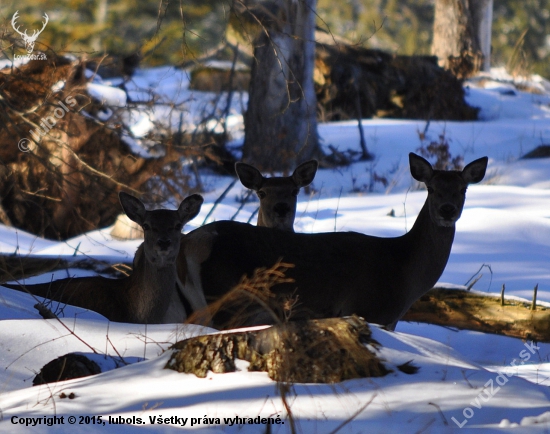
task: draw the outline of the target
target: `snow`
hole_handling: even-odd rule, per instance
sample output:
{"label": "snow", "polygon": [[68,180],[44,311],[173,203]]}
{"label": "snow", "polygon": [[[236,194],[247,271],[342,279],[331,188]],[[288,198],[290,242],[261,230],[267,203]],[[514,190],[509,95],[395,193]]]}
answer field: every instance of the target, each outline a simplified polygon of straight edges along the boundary
{"label": "snow", "polygon": [[109,86],[92,82],[87,83],[87,91],[92,97],[96,99],[100,102],[108,105],[114,107],[121,107],[125,106],[127,101],[126,94],[123,90]]}
{"label": "snow", "polygon": [[[400,236],[413,225],[427,194],[410,178],[407,154],[443,136],[453,156],[462,155],[466,163],[487,154],[490,168],[483,183],[470,186],[448,265],[439,282],[443,286],[464,286],[475,276],[483,274],[472,290],[497,295],[505,283],[507,296],[531,300],[534,285],[539,284],[538,299],[550,304],[550,161],[518,159],[538,145],[550,144],[550,99],[548,81],[535,77],[537,95],[518,90],[502,70],[466,84],[468,102],[481,108],[479,122],[430,122],[365,118],[363,125],[368,147],[377,159],[337,169],[320,169],[310,190],[300,193],[295,229],[299,232],[355,231],[382,236]],[[42,320],[32,306],[37,302],[28,295],[0,287],[0,432],[74,432],[68,416],[76,416],[79,432],[178,432],[187,428],[199,433],[267,433],[265,424],[254,424],[254,418],[272,418],[271,433],[291,433],[290,421],[277,384],[264,373],[246,371],[246,363],[239,364],[241,371],[228,374],[210,374],[204,379],[163,369],[171,353],[164,351],[179,339],[215,331],[195,326],[169,324],[152,326],[109,323],[100,315],[70,306],[53,306],[61,312],[62,320]],[[380,344],[375,350],[393,372],[382,378],[350,380],[334,385],[296,384],[287,389],[286,398],[299,433],[368,432],[457,432],[460,427],[490,433],[520,433],[547,432],[550,428],[550,344],[526,342],[513,338],[423,324],[400,322],[395,333],[372,326],[373,336]],[[132,118],[135,147],[156,121],[170,128],[192,127],[222,106],[211,94],[189,91],[187,72],[175,68],[163,67],[139,71],[125,86],[132,102],[155,97],[161,104],[148,111],[135,111]],[[60,243],[40,239],[21,231],[1,226],[0,247],[3,254],[40,255],[68,258],[98,257],[129,263],[140,241],[113,241],[107,228]],[[95,354],[107,372],[91,377],[31,388],[33,377],[45,363],[69,352]],[[319,125],[324,147],[331,145],[341,151],[360,150],[356,121]],[[231,179],[203,174],[203,183],[209,188],[200,214],[185,229],[199,227]],[[208,220],[230,219],[237,211],[244,187],[236,184]],[[97,98],[124,104],[127,96],[110,86],[119,82],[105,80],[91,86]],[[232,128],[242,128],[241,105],[247,102],[244,94],[233,100],[231,116]],[[235,218],[246,222],[256,210],[257,202],[249,202]],[[409,376],[395,367],[410,360],[420,371]],[[387,179],[387,186],[372,181],[373,173]],[[53,415],[63,419],[63,424],[47,426]],[[121,356],[129,365],[112,369]],[[52,279],[51,273],[32,281]],[[109,423],[124,417],[126,424]]]}

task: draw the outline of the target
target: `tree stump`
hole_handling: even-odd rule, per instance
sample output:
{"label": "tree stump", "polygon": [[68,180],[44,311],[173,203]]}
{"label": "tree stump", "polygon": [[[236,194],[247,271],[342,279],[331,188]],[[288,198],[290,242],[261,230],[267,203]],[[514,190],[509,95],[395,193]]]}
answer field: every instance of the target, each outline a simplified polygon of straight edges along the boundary
{"label": "tree stump", "polygon": [[46,364],[36,376],[33,380],[33,386],[38,385],[94,375],[101,373],[100,367],[93,361],[81,354],[75,353],[69,353]]}
{"label": "tree stump", "polygon": [[375,353],[368,349],[365,344],[377,345],[371,338],[371,332],[368,324],[361,318],[353,316],[344,318],[334,318],[283,323],[261,330],[201,336],[178,342],[171,349],[175,350],[165,368],[184,373],[192,373],[203,379],[209,370],[216,373],[236,372],[235,359],[241,359],[250,362],[248,371],[265,371],[274,381],[308,383],[334,383],[354,378],[385,376],[389,371]]}

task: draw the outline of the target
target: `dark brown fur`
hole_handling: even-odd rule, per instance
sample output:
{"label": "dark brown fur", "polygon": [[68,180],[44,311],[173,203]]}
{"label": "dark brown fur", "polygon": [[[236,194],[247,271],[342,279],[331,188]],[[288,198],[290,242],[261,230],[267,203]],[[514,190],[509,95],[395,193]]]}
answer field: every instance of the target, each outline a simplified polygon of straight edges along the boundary
{"label": "dark brown fur", "polygon": [[176,283],[176,259],[183,225],[196,216],[204,199],[199,195],[192,195],[185,199],[177,210],[162,210],[146,211],[140,200],[121,192],[120,197],[123,207],[130,218],[140,224],[144,230],[145,241],[137,250],[134,260],[133,272],[129,277],[118,279],[110,279],[99,276],[63,279],[44,284],[18,286],[14,285],[3,285],[10,288],[91,310],[101,314],[112,321],[134,323],[151,323],[180,322],[185,320],[185,311],[177,298]]}
{"label": "dark brown fur", "polygon": [[[278,285],[271,289],[277,294],[298,297],[294,311],[295,317],[330,317],[356,314],[371,322],[394,327],[413,302],[433,287],[445,269],[455,235],[455,223],[462,211],[467,184],[481,181],[485,173],[487,158],[477,160],[466,167],[462,172],[433,170],[430,164],[421,157],[410,154],[411,175],[428,186],[428,197],[412,229],[405,235],[393,238],[383,238],[351,232],[339,233],[299,234],[227,221],[216,222],[194,230],[185,236],[178,261],[199,269],[200,277],[186,282],[187,292],[203,291],[207,300],[215,300],[231,289],[245,273],[249,275],[257,268],[271,266],[279,259],[296,266],[287,272],[287,277],[293,278],[296,282]],[[205,241],[209,244],[208,253],[202,252]]]}

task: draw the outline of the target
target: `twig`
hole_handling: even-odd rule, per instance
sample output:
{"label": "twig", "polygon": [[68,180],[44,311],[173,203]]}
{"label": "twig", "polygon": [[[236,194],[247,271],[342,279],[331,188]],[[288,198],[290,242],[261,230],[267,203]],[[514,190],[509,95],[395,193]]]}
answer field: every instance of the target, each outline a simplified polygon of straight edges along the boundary
{"label": "twig", "polygon": [[251,224],[250,223],[254,217],[255,217],[257,213],[258,214],[260,208],[258,206],[251,214],[248,220],[247,219],[247,223]]}
{"label": "twig", "polygon": [[287,414],[290,425],[290,430],[291,434],[297,434],[296,427],[296,422],[293,415],[291,408],[287,400],[287,394],[289,393],[291,386],[289,383],[279,382],[278,381],[277,386],[281,395],[282,402]]}
{"label": "twig", "polygon": [[[106,338],[107,342],[109,343],[111,347],[115,352],[119,358],[120,362],[126,366],[130,364],[129,363],[125,361],[123,357],[116,348],[107,333]],[[113,357],[108,355],[106,351],[105,357],[106,356],[113,358]]]}
{"label": "twig", "polygon": [[427,430],[435,421],[435,418],[433,418],[425,424],[421,429],[415,432],[415,434],[420,434]]}
{"label": "twig", "polygon": [[94,348],[83,339],[81,338],[63,322],[61,319],[57,318],[57,320],[69,333],[86,346],[95,354],[99,354]]}
{"label": "twig", "polygon": [[467,383],[470,387],[470,388],[475,389],[477,388],[475,387],[471,384],[466,376],[465,371],[463,370],[461,370],[463,377]]}
{"label": "twig", "polygon": [[36,303],[33,307],[38,310],[39,314],[45,319],[59,319],[53,312],[42,303]]}
{"label": "twig", "polygon": [[366,403],[361,407],[353,414],[344,421],[339,425],[332,431],[328,434],[335,434],[352,421],[371,404],[374,399],[377,395],[377,393],[375,393],[367,403]]}
{"label": "twig", "polygon": [[360,145],[362,152],[362,156],[361,154],[360,160],[365,161],[374,159],[373,157],[368,151],[365,138],[364,136],[364,132],[362,124],[362,115],[360,99],[360,91],[359,86],[357,82],[357,77],[353,77],[354,83],[354,88],[356,92],[355,104],[356,106],[356,113],[358,122],[358,126],[360,139]]}
{"label": "twig", "polygon": [[470,291],[473,286],[483,277],[483,274],[479,274],[467,287],[466,290],[469,291]]}
{"label": "twig", "polygon": [[538,288],[538,283],[537,283],[534,288],[533,294],[533,298],[531,308],[532,311],[535,311],[536,309],[536,304]]}
{"label": "twig", "polygon": [[[195,176],[195,180],[197,187],[200,191],[204,191],[200,174],[198,169],[198,165],[196,157],[192,154],[191,159],[192,165],[191,163],[192,170]],[[183,110],[180,114],[178,128],[179,135],[178,136],[178,146],[183,146],[183,141],[182,139],[184,131],[183,126],[184,119],[183,114]]]}
{"label": "twig", "polygon": [[440,414],[443,420],[444,425],[447,426],[449,425],[447,420],[444,415],[440,407],[440,406],[435,403],[431,402],[428,403],[428,404],[433,406],[436,407],[436,408]]}
{"label": "twig", "polygon": [[234,51],[234,57],[232,63],[229,77],[228,82],[229,89],[228,90],[226,106],[222,114],[223,138],[223,142],[225,146],[228,136],[227,129],[227,117],[229,116],[233,94],[234,93],[233,86],[233,82],[235,74],[236,63],[238,58],[239,48],[238,44],[234,47],[232,47]]}
{"label": "twig", "polygon": [[212,207],[206,216],[202,224],[203,225],[205,225],[208,219],[212,214],[218,205],[218,204],[222,202],[228,193],[233,187],[236,183],[238,179],[239,178],[237,178],[232,181],[224,191],[218,198],[214,203]]}
{"label": "twig", "polygon": [[338,198],[337,205],[334,215],[334,232],[336,232],[336,228],[337,218],[339,208],[339,204],[342,192],[343,187],[341,187],[340,190]]}
{"label": "twig", "polygon": [[[131,191],[136,194],[140,194],[140,192],[134,189],[123,183],[116,181],[113,177],[102,172],[94,168],[82,160],[70,146],[65,142],[55,137],[48,131],[46,134],[50,140],[52,140],[63,148],[68,150],[72,157],[84,168],[96,175],[111,182],[119,187],[123,187]],[[40,126],[34,122],[26,118],[24,113],[12,108],[13,112],[19,116],[23,121],[29,125],[34,129],[40,128]]]}
{"label": "twig", "polygon": [[[480,267],[465,284],[466,285],[468,285],[472,279],[474,279],[484,267],[488,268],[488,269],[490,273],[490,277],[489,288],[490,288],[492,281],[493,274],[492,269],[490,265],[483,263]],[[473,283],[470,287],[477,282],[477,280],[473,282]]]}
{"label": "twig", "polygon": [[252,190],[248,190],[245,196],[240,200],[240,204],[238,208],[231,218],[229,219],[232,221],[234,221],[237,216],[240,212],[246,203],[248,199],[252,193]]}

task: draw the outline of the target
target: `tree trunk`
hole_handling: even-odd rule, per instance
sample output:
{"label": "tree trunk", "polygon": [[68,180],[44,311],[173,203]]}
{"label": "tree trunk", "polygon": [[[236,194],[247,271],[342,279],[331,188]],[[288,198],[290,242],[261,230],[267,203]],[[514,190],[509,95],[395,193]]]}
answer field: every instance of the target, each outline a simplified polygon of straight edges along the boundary
{"label": "tree trunk", "polygon": [[103,51],[101,46],[102,38],[101,34],[105,28],[107,16],[108,0],[97,0],[96,7],[94,11],[94,23],[96,27],[95,33],[92,37],[91,43],[93,50],[100,53]]}
{"label": "tree trunk", "polygon": [[[290,171],[299,163],[321,155],[318,141],[316,117],[316,98],[313,85],[314,49],[314,32],[316,0],[277,0],[273,3],[260,3],[265,19],[261,19],[261,30],[254,41],[254,62],[252,66],[248,108],[245,117],[245,137],[243,153],[243,159],[252,163],[262,170]],[[271,9],[266,14],[267,6]]]}
{"label": "tree trunk", "polygon": [[492,27],[493,5],[493,0],[476,0],[472,2],[472,15],[474,24],[474,28],[479,42],[479,46],[483,56],[483,61],[481,70],[486,72],[490,71],[491,61],[491,37]]}
{"label": "tree trunk", "polygon": [[459,78],[464,78],[474,75],[481,69],[487,70],[490,66],[490,38],[492,11],[492,0],[436,0],[435,6],[434,33],[432,48],[433,53],[438,57],[440,66],[451,71]]}

